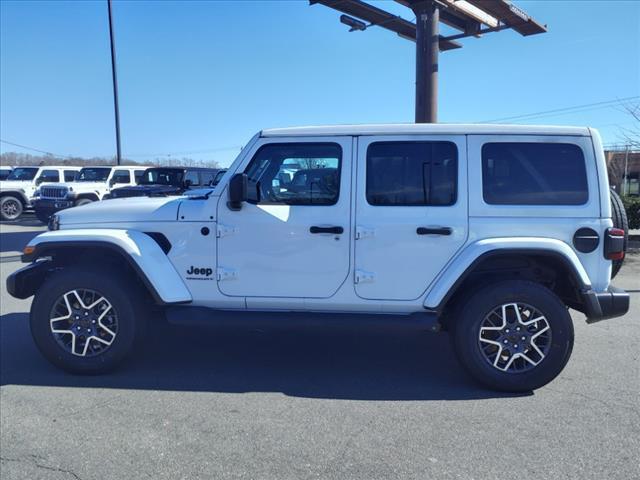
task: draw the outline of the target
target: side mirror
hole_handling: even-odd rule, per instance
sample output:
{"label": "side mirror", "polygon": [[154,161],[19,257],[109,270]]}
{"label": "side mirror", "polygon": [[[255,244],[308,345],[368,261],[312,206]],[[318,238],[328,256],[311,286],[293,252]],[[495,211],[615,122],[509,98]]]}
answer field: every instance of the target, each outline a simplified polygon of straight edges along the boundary
{"label": "side mirror", "polygon": [[111,178],[108,183],[110,187],[113,187],[115,184],[116,183],[115,178]]}
{"label": "side mirror", "polygon": [[41,176],[37,178],[35,182],[36,185],[39,185],[44,182],[44,178]]}
{"label": "side mirror", "polygon": [[192,181],[191,179],[186,179],[184,182],[184,188],[188,188],[187,189],[191,187],[193,182]]}
{"label": "side mirror", "polygon": [[229,200],[227,204],[230,209],[236,211],[242,209],[242,202],[246,201],[248,197],[247,191],[248,189],[248,176],[244,173],[238,173],[233,176],[230,181],[228,190],[229,194]]}

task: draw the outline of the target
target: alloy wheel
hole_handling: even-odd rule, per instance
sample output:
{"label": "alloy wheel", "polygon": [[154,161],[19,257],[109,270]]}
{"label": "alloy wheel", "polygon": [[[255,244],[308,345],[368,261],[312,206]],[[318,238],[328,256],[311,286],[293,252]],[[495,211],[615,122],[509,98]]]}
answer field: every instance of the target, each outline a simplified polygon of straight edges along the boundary
{"label": "alloy wheel", "polygon": [[50,329],[57,343],[67,352],[77,356],[90,357],[104,353],[112,344],[116,337],[118,329],[118,319],[116,311],[108,300],[98,292],[86,289],[75,289],[64,294],[54,303],[50,317]]}
{"label": "alloy wheel", "polygon": [[481,352],[488,363],[497,369],[509,373],[518,373],[528,371],[536,367],[547,355],[551,346],[551,327],[545,316],[537,309],[527,304],[521,303],[506,303],[495,308],[485,316],[481,324],[478,338]]}

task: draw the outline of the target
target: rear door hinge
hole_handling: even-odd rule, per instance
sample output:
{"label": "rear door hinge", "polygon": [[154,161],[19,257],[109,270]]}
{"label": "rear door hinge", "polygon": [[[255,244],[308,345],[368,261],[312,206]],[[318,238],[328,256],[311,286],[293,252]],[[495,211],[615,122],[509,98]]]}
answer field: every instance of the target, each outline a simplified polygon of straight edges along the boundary
{"label": "rear door hinge", "polygon": [[375,280],[375,273],[362,270],[360,270],[359,269],[355,271],[355,275],[354,282],[356,284],[369,283],[373,283]]}
{"label": "rear door hinge", "polygon": [[365,238],[369,238],[375,236],[375,229],[373,228],[369,228],[361,226],[356,226],[356,231],[355,236],[356,240],[360,240]]}
{"label": "rear door hinge", "polygon": [[222,224],[218,224],[217,227],[217,235],[216,233],[217,238],[221,238],[230,235],[237,233],[237,229],[235,227],[229,226]]}
{"label": "rear door hinge", "polygon": [[218,267],[216,270],[216,276],[218,281],[231,280],[238,278],[237,271],[233,269],[222,267]]}

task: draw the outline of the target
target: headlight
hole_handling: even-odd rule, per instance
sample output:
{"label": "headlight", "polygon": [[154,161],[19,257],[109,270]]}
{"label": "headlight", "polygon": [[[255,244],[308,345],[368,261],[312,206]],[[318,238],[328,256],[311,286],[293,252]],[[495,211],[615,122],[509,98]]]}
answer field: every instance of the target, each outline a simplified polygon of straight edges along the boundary
{"label": "headlight", "polygon": [[52,231],[56,231],[59,230],[60,226],[59,216],[55,214],[53,214],[49,219],[48,226],[48,230]]}

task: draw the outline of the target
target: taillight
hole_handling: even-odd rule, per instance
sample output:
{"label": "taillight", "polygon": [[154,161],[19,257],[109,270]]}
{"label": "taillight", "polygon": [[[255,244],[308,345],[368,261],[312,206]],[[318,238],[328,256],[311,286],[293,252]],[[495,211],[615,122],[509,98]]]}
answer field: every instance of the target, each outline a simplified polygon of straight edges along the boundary
{"label": "taillight", "polygon": [[617,228],[608,228],[605,234],[604,251],[605,258],[611,260],[619,260],[623,259],[625,255],[624,246],[625,233],[624,230]]}

